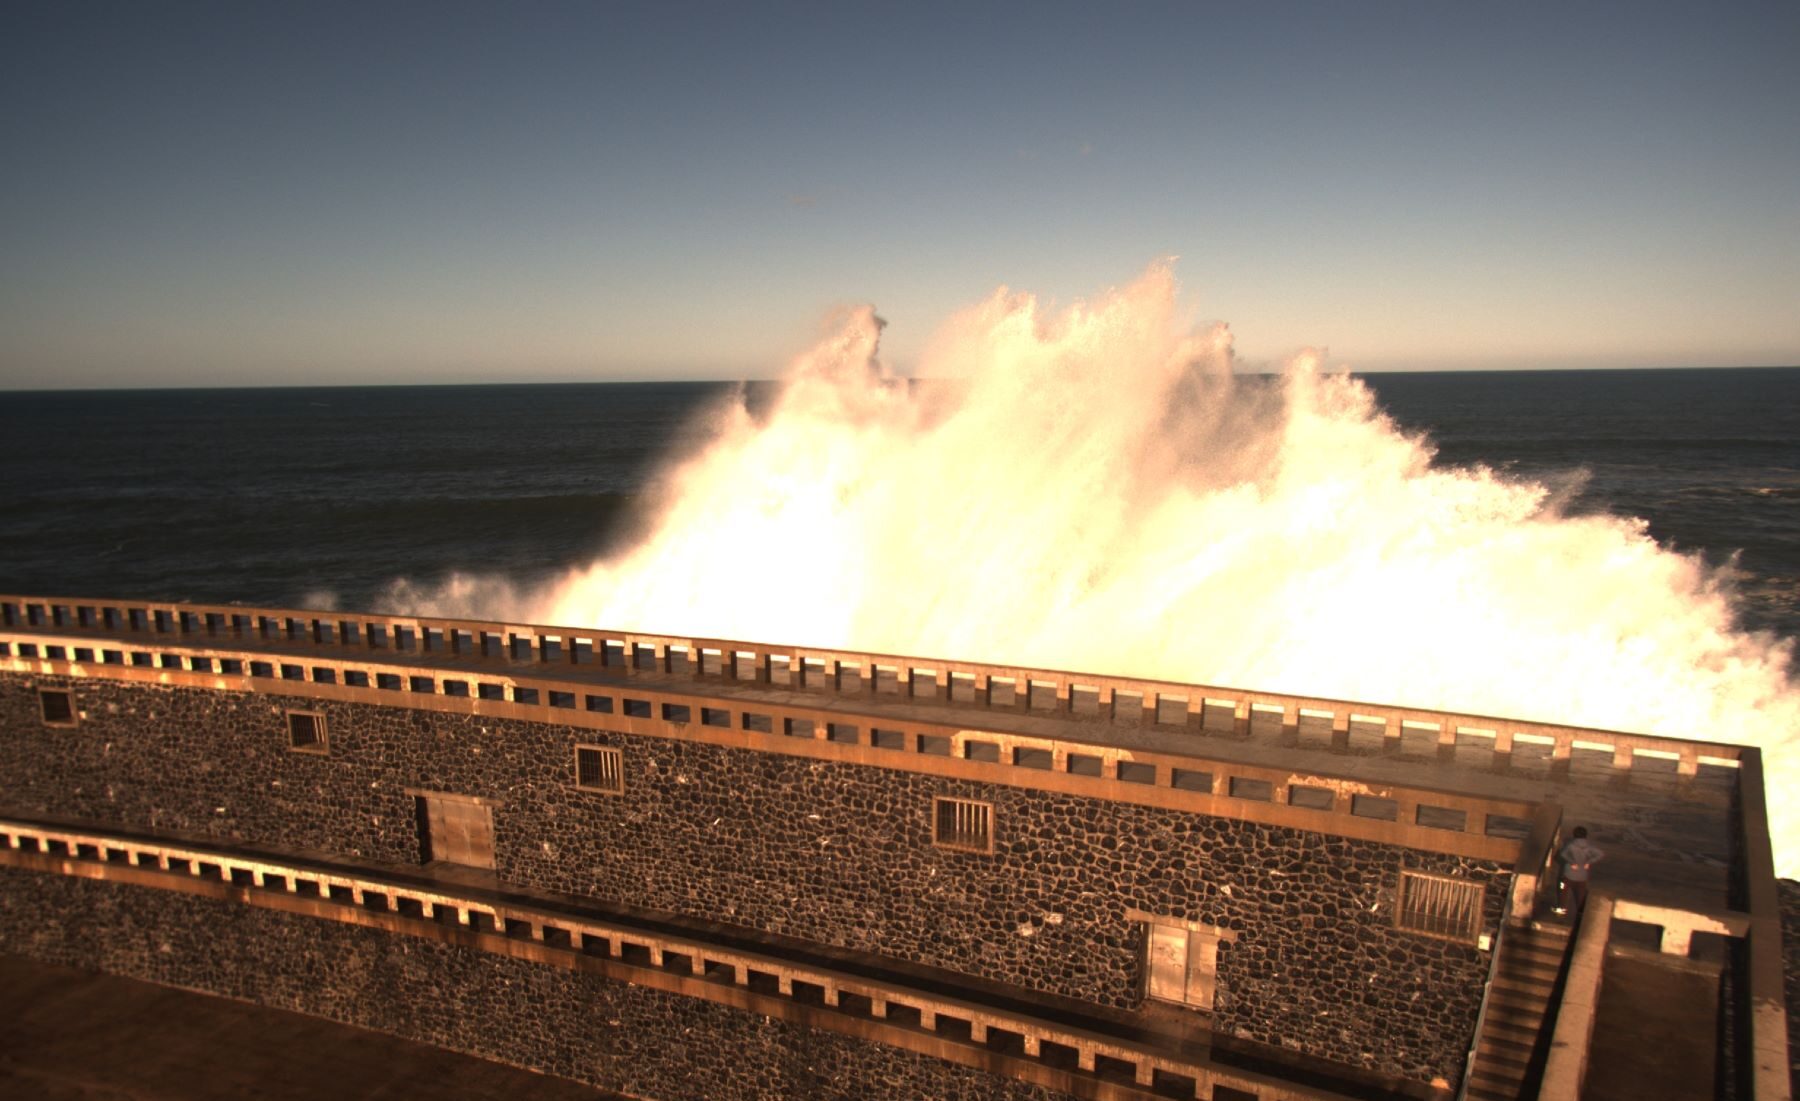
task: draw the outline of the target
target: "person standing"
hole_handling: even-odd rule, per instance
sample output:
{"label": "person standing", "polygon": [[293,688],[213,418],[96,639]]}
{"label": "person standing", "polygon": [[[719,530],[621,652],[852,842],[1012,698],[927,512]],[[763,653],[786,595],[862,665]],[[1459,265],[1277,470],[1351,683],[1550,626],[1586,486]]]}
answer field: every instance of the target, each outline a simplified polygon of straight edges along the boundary
{"label": "person standing", "polygon": [[1562,911],[1578,918],[1586,903],[1592,865],[1604,859],[1606,853],[1588,839],[1588,830],[1583,826],[1576,826],[1572,832],[1572,839],[1561,849],[1559,854],[1562,866]]}

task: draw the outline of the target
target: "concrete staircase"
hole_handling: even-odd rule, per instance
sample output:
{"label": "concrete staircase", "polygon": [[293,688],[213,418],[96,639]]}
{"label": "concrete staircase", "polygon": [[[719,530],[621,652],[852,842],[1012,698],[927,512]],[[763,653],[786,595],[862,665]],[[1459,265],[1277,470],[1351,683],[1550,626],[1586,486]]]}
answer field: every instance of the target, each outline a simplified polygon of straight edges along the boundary
{"label": "concrete staircase", "polygon": [[1568,951],[1571,930],[1567,926],[1533,923],[1508,927],[1500,945],[1500,957],[1489,993],[1486,1013],[1464,1095],[1470,1101],[1529,1101],[1528,1087],[1535,1093],[1533,1082],[1533,1057],[1544,1029],[1547,1009]]}

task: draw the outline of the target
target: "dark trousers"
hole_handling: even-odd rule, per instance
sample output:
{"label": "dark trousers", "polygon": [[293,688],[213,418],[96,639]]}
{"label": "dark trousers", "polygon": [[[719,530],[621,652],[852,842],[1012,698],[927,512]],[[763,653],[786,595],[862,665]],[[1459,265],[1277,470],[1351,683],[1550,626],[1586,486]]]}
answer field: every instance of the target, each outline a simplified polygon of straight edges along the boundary
{"label": "dark trousers", "polygon": [[1562,897],[1564,908],[1569,911],[1572,916],[1578,914],[1584,909],[1587,900],[1589,883],[1585,880],[1577,881],[1565,878],[1562,883],[1563,888]]}

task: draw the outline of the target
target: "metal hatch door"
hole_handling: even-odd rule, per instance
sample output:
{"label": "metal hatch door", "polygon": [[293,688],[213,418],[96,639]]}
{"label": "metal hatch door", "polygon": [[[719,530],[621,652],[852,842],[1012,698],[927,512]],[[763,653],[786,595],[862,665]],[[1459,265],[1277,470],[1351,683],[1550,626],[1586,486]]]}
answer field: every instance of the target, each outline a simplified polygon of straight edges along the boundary
{"label": "metal hatch door", "polygon": [[428,832],[426,857],[431,861],[443,861],[489,870],[495,869],[493,826],[491,808],[470,798],[447,795],[420,796],[424,804],[424,816]]}
{"label": "metal hatch door", "polygon": [[1149,975],[1149,993],[1151,997],[1177,1002],[1186,1001],[1188,961],[1188,934],[1186,929],[1153,924],[1150,928]]}

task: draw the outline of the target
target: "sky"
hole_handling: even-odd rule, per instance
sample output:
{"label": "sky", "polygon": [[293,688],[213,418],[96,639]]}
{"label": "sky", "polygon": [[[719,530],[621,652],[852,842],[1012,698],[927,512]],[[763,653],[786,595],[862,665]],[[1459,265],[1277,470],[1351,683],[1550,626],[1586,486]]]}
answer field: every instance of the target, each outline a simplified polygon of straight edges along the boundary
{"label": "sky", "polygon": [[1184,303],[1197,319],[1229,322],[1246,368],[1269,366],[1307,345],[1356,370],[1800,364],[1800,4],[1691,4],[737,4],[13,3],[0,15],[0,389],[771,377],[810,343],[833,308],[873,302],[888,321],[882,358],[905,373],[949,315],[1006,285],[1063,305],[1128,281],[1160,257],[1177,256]]}

